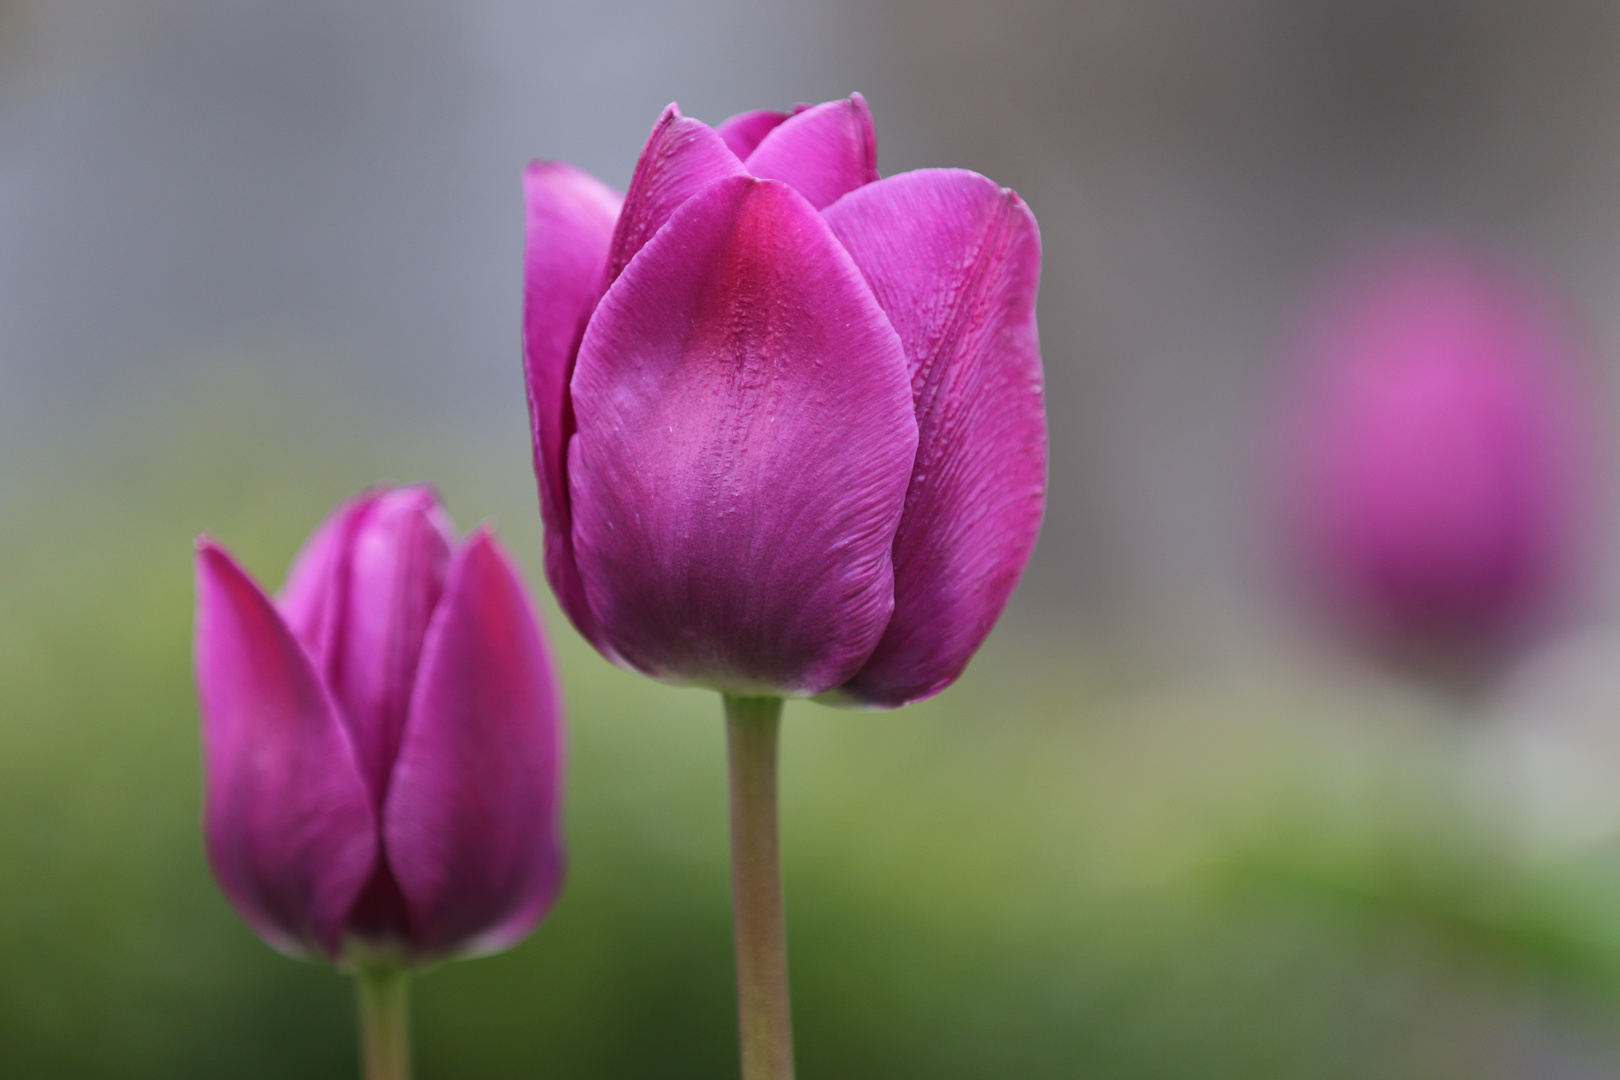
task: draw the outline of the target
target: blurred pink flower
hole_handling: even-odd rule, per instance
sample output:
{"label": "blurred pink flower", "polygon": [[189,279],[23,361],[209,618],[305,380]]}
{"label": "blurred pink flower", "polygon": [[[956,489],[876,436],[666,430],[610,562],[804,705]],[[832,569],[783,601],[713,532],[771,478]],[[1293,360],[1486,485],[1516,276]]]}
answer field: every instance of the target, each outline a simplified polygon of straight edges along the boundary
{"label": "blurred pink flower", "polygon": [[412,487],[363,493],[334,512],[301,551],[275,604],[213,540],[198,541],[195,661],[204,745],[206,842],[214,873],[227,897],[259,934],[278,949],[352,963],[359,957],[408,964],[507,947],[521,939],[553,905],[564,873],[559,823],[563,714],[543,633],[516,571],[487,528],[455,547],[455,529],[429,488]]}
{"label": "blurred pink flower", "polygon": [[998,618],[1033,549],[1044,505],[1046,442],[1041,369],[1034,312],[1041,254],[1035,219],[1017,195],[970,171],[927,169],[879,180],[871,116],[859,95],[786,113],[746,112],[713,129],[668,107],[653,129],[624,198],[570,164],[537,161],[527,171],[525,358],[551,583],[574,625],[608,657],[653,676],[745,695],[833,695],[857,703],[890,707],[935,694],[956,679]]}
{"label": "blurred pink flower", "polygon": [[1521,269],[1479,251],[1432,237],[1388,243],[1339,268],[1320,295],[1303,339],[1304,381],[1291,418],[1291,498],[1306,563],[1323,598],[1348,632],[1385,657],[1458,673],[1484,669],[1543,625],[1569,584],[1587,475],[1582,474],[1585,416],[1579,398],[1575,351],[1548,293]]}

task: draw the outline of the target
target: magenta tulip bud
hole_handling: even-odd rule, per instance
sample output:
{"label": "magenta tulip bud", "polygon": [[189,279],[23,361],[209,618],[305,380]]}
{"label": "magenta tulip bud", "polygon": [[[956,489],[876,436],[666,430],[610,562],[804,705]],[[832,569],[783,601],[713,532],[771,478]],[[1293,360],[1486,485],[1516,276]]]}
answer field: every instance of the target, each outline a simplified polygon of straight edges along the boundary
{"label": "magenta tulip bud", "polygon": [[195,659],[205,765],[205,832],[210,861],[222,891],[261,937],[286,953],[321,955],[336,963],[412,965],[509,947],[525,936],[554,903],[564,874],[559,819],[563,749],[561,704],[543,632],[517,571],[486,527],[457,546],[453,525],[429,488],[367,491],[339,508],[310,539],[294,564],[279,601],[272,602],[224,549],[205,537],[198,542]]}
{"label": "magenta tulip bud", "polygon": [[572,623],[609,658],[656,677],[741,695],[810,696],[888,707],[927,697],[954,682],[999,617],[1033,549],[1045,503],[1046,435],[1035,309],[1041,251],[1035,219],[1017,195],[970,171],[929,169],[879,180],[871,116],[859,95],[787,113],[747,112],[713,129],[669,107],[655,126],[624,198],[571,165],[536,161],[527,172],[525,357],[550,580]]}
{"label": "magenta tulip bud", "polygon": [[1427,238],[1388,245],[1351,264],[1330,280],[1304,336],[1305,380],[1289,437],[1297,454],[1291,492],[1306,564],[1328,606],[1343,627],[1381,656],[1455,674],[1480,674],[1544,624],[1563,596],[1572,567],[1582,491],[1582,417],[1573,348],[1549,296],[1520,270],[1468,248]]}

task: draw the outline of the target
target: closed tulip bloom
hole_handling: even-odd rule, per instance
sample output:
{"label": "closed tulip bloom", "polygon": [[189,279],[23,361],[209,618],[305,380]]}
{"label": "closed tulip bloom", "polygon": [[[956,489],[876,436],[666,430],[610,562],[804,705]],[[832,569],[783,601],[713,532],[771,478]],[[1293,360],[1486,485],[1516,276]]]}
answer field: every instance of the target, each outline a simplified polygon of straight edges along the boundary
{"label": "closed tulip bloom", "polygon": [[1034,318],[1041,252],[1035,219],[1017,195],[972,172],[932,168],[880,180],[870,111],[857,96],[788,112],[750,111],[712,128],[669,107],[654,125],[624,197],[570,164],[537,161],[527,170],[524,352],[550,582],[571,621],[607,658],[665,681],[712,687],[725,695],[732,797],[733,887],[744,1080],[791,1080],[793,1073],[776,819],[775,773],[782,698],[797,696],[886,708],[929,697],[954,682],[995,623],[1029,559],[1043,513],[1046,461],[1042,373]]}
{"label": "closed tulip bloom", "polygon": [[550,580],[568,617],[608,658],[658,678],[752,696],[814,696],[885,708],[928,697],[954,682],[998,618],[1034,547],[1044,504],[1046,437],[1035,311],[1041,250],[1035,220],[1019,196],[968,170],[930,169],[879,179],[870,113],[859,95],[786,113],[751,111],[712,128],[669,107],[656,123],[624,197],[571,165],[538,161],[528,169],[524,348]]}
{"label": "closed tulip bloom", "polygon": [[1581,448],[1584,426],[1571,341],[1545,291],[1521,271],[1476,250],[1430,237],[1389,244],[1348,265],[1328,281],[1303,339],[1304,378],[1289,434],[1295,469],[1291,491],[1302,549],[1320,594],[1345,630],[1382,656],[1456,674],[1479,673],[1540,627],[1556,606],[1570,575],[1583,487]]}
{"label": "closed tulip bloom", "polygon": [[279,600],[272,601],[221,546],[205,538],[197,544],[195,660],[205,763],[205,831],[209,858],[222,891],[259,935],[283,952],[324,957],[349,968],[403,968],[508,947],[524,937],[555,902],[564,873],[559,818],[562,748],[562,707],[541,627],[515,568],[486,527],[457,544],[455,529],[429,488],[367,491],[339,508],[312,537],[294,564]]}

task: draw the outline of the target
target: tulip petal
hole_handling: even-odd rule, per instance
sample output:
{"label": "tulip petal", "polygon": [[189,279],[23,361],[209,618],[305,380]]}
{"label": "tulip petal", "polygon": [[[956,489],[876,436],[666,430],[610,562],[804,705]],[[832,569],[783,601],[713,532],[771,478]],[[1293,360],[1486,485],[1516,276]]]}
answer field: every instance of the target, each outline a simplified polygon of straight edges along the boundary
{"label": "tulip petal", "polygon": [[341,625],[325,658],[324,679],[345,721],[377,808],[381,806],[405,721],[427,628],[444,587],[451,551],[456,540],[455,529],[430,487],[397,488],[377,496],[356,520],[340,587],[347,596]]}
{"label": "tulip petal", "polygon": [[1043,512],[1046,471],[1046,430],[1035,310],[1041,247],[1035,219],[1017,195],[965,170],[924,170],[896,176],[852,193],[825,212],[827,221],[865,275],[904,342],[912,374],[920,445],[894,552],[896,605],[894,615],[871,658],[842,692],[866,704],[892,706],[930,696],[955,680],[995,623],[1033,551]]}
{"label": "tulip petal", "polygon": [[769,132],[744,162],[753,176],[786,181],[799,191],[818,209],[825,208],[848,192],[877,180],[875,135],[870,110],[861,94],[854,94],[848,99],[824,103],[798,113]]}
{"label": "tulip petal", "polygon": [[276,600],[276,606],[286,624],[320,670],[325,671],[327,658],[339,632],[343,599],[343,566],[354,530],[380,495],[379,490],[368,490],[340,504],[306,541],[295,558]]}
{"label": "tulip petal", "polygon": [[603,288],[617,279],[626,266],[681,205],[707,185],[721,179],[745,174],[744,166],[719,135],[704,122],[682,116],[676,104],[669,105],[657,121],[637,163],[612,240]]}
{"label": "tulip petal", "polygon": [[334,961],[339,954],[346,916],[377,859],[376,819],[348,737],[307,656],[263,592],[218,545],[203,539],[198,545],[195,657],[205,768],[204,830],[211,865],[223,891],[256,932],[277,948],[294,954],[317,950]]}
{"label": "tulip petal", "polygon": [[715,128],[716,132],[740,160],[745,160],[769,132],[789,118],[790,114],[771,110],[755,110],[732,116]]}
{"label": "tulip petal", "polygon": [[745,693],[814,694],[843,681],[866,658],[893,607],[890,551],[915,451],[916,430],[901,344],[856,268],[810,204],[787,184],[739,177],[714,184],[682,207],[605,296],[583,341],[573,387],[578,426],[570,456],[576,551],[587,595],[604,635],[630,665],[659,677]]}
{"label": "tulip petal", "polygon": [[454,556],[444,596],[427,637],[418,682],[383,817],[383,848],[409,909],[413,951],[427,957],[504,948],[521,939],[550,908],[561,886],[564,856],[558,827],[563,750],[562,707],[540,625],[515,568],[486,529],[479,529]]}
{"label": "tulip petal", "polygon": [[545,570],[562,608],[582,635],[600,646],[574,563],[564,454],[574,425],[567,389],[579,343],[591,310],[601,294],[607,254],[623,198],[583,171],[565,163],[536,161],[526,170],[524,184],[527,219],[525,265],[523,349],[534,452],[534,466],[539,485],[545,533]]}

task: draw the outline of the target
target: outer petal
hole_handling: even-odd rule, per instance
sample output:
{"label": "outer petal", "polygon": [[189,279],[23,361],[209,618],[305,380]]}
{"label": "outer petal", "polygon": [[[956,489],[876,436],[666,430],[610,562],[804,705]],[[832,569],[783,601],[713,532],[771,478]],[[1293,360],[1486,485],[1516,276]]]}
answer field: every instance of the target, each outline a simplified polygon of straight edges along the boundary
{"label": "outer petal", "polygon": [[594,642],[598,641],[573,560],[565,455],[574,420],[566,389],[586,322],[601,292],[608,249],[623,198],[615,191],[570,164],[536,161],[525,172],[526,232],[523,348],[536,473],[540,489],[547,575],[564,611],[583,635]]}
{"label": "outer petal", "polygon": [[444,587],[456,530],[429,487],[406,487],[380,494],[355,522],[344,567],[342,621],[326,655],[325,682],[340,707],[376,805],[380,809],[403,728],[428,625]]}
{"label": "outer petal", "polygon": [[743,164],[716,132],[700,121],[682,116],[677,105],[670,104],[655,125],[639,159],[612,240],[603,287],[611,284],[641,249],[681,205],[707,185],[719,179],[744,174]]}
{"label": "outer petal", "polygon": [[786,181],[806,197],[818,210],[828,206],[848,192],[877,180],[875,135],[870,112],[862,95],[853,94],[849,99],[829,102],[801,111],[767,134],[745,161],[751,175]]}
{"label": "outer petal", "polygon": [[610,643],[631,665],[656,676],[743,692],[815,694],[841,682],[864,660],[887,621],[893,601],[890,550],[917,442],[901,344],[859,273],[810,204],[786,184],[740,177],[713,185],[682,208],[604,298],[583,343],[572,389],[579,423],[570,463],[577,559],[592,608]]}
{"label": "outer petal", "polygon": [[789,118],[790,114],[771,110],[755,110],[730,117],[714,130],[740,160],[745,160],[769,132]]}
{"label": "outer petal", "polygon": [[383,833],[387,858],[407,902],[414,950],[424,958],[466,951],[489,951],[514,945],[550,909],[562,884],[563,858],[559,819],[563,749],[562,706],[542,630],[517,573],[488,530],[478,530],[456,554],[444,598],[430,630],[411,712],[384,814]]}
{"label": "outer petal", "polygon": [[843,692],[867,704],[891,706],[933,695],[956,679],[999,617],[1034,547],[1043,512],[1046,469],[1046,432],[1035,308],[1040,266],[1040,243],[1035,219],[1017,195],[976,174],[960,170],[926,170],[893,177],[852,193],[827,211],[826,220],[862,269],[905,344],[912,371],[920,447],[894,549],[896,609],[873,655]]}
{"label": "outer petal", "polygon": [[254,929],[276,948],[295,953],[317,948],[330,959],[338,957],[346,916],[377,858],[376,820],[346,732],[308,659],[267,598],[221,548],[204,539],[198,545],[195,665],[201,717],[205,773],[204,829],[210,861],[223,892]]}

